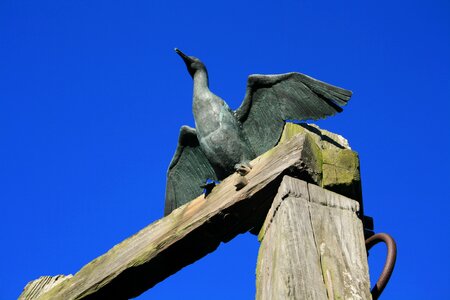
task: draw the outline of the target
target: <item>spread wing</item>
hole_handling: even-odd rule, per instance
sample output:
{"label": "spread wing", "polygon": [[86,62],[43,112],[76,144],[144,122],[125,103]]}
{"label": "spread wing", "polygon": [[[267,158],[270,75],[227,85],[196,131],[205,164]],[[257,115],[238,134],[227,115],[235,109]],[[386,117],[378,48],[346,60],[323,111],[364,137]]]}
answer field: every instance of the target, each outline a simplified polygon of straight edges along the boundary
{"label": "spread wing", "polygon": [[277,75],[250,75],[248,79],[246,95],[242,104],[235,112],[236,117],[242,124],[244,132],[257,155],[262,154],[274,146],[278,141],[284,126],[285,120],[305,120],[312,119],[314,120],[330,116],[342,111],[341,107],[347,103],[351,96],[352,92],[317,80],[305,75],[298,73],[288,73]]}
{"label": "spread wing", "polygon": [[195,129],[187,126],[181,126],[178,145],[174,156],[170,164],[167,175],[165,207],[164,216],[168,215],[171,211],[197,197],[202,194],[203,190],[200,186],[205,184],[206,179],[217,179],[213,169],[206,157],[200,148]]}

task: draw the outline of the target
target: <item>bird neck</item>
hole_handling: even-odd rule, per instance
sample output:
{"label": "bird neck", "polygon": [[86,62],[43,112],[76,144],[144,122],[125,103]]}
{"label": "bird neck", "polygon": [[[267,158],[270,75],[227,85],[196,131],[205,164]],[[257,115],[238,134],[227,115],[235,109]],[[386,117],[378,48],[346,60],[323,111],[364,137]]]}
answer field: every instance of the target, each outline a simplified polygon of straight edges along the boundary
{"label": "bird neck", "polygon": [[200,92],[206,89],[207,91],[209,88],[208,75],[206,69],[200,69],[196,71],[193,78],[194,80],[194,92]]}

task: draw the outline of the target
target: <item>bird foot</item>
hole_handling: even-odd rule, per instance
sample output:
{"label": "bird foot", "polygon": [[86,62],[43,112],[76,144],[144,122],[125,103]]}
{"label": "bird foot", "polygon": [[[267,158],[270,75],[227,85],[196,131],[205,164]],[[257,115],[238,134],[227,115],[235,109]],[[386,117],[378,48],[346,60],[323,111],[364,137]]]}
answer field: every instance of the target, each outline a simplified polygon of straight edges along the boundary
{"label": "bird foot", "polygon": [[236,188],[236,190],[239,190],[246,186],[248,183],[248,181],[245,176],[246,175],[251,171],[252,167],[249,162],[244,162],[242,163],[236,164],[235,167],[236,172],[240,175],[234,184]]}
{"label": "bird foot", "polygon": [[242,176],[244,176],[246,175],[251,171],[252,167],[249,162],[245,162],[243,163],[239,163],[234,166],[235,169],[237,173],[238,173]]}

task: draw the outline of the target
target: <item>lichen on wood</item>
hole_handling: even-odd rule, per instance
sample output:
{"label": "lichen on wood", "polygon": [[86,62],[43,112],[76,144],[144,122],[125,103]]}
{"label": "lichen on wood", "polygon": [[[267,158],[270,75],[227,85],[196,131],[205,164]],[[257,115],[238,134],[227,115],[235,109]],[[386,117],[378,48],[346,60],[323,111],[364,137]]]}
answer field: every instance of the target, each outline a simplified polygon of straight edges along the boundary
{"label": "lichen on wood", "polygon": [[302,123],[298,124],[290,123],[286,123],[280,142],[281,143],[289,139],[293,136],[300,133],[305,133],[314,140],[321,151],[322,162],[321,177],[322,180],[314,183],[324,188],[338,193],[358,201],[362,204],[361,180],[360,171],[360,166],[358,153],[352,150],[347,140],[340,135],[321,129],[317,125]]}

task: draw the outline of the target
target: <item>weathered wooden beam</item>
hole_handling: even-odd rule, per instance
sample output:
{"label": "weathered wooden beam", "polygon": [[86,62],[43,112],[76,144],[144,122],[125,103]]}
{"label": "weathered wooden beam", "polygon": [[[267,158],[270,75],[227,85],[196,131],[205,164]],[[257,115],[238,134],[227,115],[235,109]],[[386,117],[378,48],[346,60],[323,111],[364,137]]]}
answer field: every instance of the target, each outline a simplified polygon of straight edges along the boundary
{"label": "weathered wooden beam", "polygon": [[67,278],[44,293],[34,298],[26,297],[26,290],[20,299],[129,299],[137,296],[172,274],[216,249],[222,241],[228,241],[238,234],[258,226],[258,219],[263,221],[284,175],[293,173],[307,180],[318,176],[321,171],[321,163],[317,156],[320,152],[312,138],[306,134],[300,134],[252,161],[253,168],[246,176],[248,184],[237,192],[234,185],[240,175],[236,174],[230,176],[217,186],[207,197],[201,196],[174,211],[169,215],[155,222],[113,248],[105,254],[97,258],[85,266],[71,278]]}
{"label": "weathered wooden beam", "polygon": [[300,180],[285,175],[259,235],[261,243],[258,257],[257,274],[257,300],[278,299],[371,299],[367,259],[362,224],[356,213],[359,209],[359,202]]}

